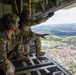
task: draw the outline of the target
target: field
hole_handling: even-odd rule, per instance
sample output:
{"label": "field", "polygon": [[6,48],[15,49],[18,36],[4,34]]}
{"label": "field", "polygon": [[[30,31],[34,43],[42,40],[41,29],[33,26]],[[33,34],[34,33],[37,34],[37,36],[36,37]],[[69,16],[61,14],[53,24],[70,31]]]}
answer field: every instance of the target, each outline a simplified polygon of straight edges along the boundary
{"label": "field", "polygon": [[42,51],[43,49],[46,53],[48,55],[54,59],[55,61],[59,63],[64,67],[70,72],[74,75],[76,75],[76,24],[58,24],[54,25],[39,25],[32,28],[33,31],[40,34],[45,34],[46,33],[50,35],[45,37],[46,39],[41,38],[42,46]]}
{"label": "field", "polygon": [[[42,45],[42,51],[43,49],[46,53],[48,55],[54,59],[55,61],[59,63],[64,67],[70,72],[74,75],[76,74],[76,48],[74,44],[75,43],[70,43],[70,44],[64,40],[66,40],[66,38],[61,39],[65,41],[66,42],[56,41],[58,39],[54,40],[50,40],[46,38],[47,39],[41,39]],[[50,38],[50,37],[49,36],[49,38]],[[72,37],[71,36],[71,38],[72,38]],[[75,38],[75,37],[74,36],[74,38]],[[52,39],[52,38],[51,37],[51,39]],[[54,38],[53,37],[53,39],[54,39]],[[69,40],[68,39],[68,41],[69,41]]]}

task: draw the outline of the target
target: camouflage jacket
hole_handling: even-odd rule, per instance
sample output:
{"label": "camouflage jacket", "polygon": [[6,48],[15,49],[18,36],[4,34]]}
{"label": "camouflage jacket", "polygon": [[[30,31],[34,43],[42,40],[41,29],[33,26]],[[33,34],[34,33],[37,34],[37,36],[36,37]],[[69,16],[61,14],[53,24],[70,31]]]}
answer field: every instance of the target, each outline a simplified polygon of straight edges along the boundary
{"label": "camouflage jacket", "polygon": [[31,40],[36,38],[37,37],[34,32],[30,31],[32,30],[26,31],[24,31],[19,29],[16,33],[19,38],[21,35],[22,43],[27,45],[28,44],[29,44]]}
{"label": "camouflage jacket", "polygon": [[0,68],[1,68],[5,71],[10,68],[10,64],[9,66],[8,61],[7,54],[19,43],[15,40],[15,36],[14,35],[12,39],[9,39],[9,38],[6,31],[1,31],[0,34]]}

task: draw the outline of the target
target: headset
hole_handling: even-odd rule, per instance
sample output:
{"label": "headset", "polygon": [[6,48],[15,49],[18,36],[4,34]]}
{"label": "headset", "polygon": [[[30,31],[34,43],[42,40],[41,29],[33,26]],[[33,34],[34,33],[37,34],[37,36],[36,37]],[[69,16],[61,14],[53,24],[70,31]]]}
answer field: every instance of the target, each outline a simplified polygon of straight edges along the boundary
{"label": "headset", "polygon": [[6,29],[14,29],[14,27],[16,23],[14,20],[9,21],[11,20],[9,20],[5,25]]}
{"label": "headset", "polygon": [[7,14],[3,16],[3,24],[5,25],[5,29],[14,29],[14,25],[15,27],[17,23],[18,25],[19,17],[17,15],[13,14]]}

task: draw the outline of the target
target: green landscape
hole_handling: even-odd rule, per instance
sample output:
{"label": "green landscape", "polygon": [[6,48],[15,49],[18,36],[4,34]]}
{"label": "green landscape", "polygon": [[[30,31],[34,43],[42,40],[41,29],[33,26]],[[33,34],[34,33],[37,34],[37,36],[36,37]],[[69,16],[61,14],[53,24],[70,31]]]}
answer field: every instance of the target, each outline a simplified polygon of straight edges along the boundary
{"label": "green landscape", "polygon": [[70,72],[74,75],[76,75],[76,24],[61,24],[59,25],[39,25],[32,28],[33,31],[37,33],[43,34],[46,33],[50,35],[48,36],[46,36],[44,40],[44,38],[41,38],[42,46],[42,50],[46,52],[46,54],[50,56],[52,58],[57,62],[59,63]]}

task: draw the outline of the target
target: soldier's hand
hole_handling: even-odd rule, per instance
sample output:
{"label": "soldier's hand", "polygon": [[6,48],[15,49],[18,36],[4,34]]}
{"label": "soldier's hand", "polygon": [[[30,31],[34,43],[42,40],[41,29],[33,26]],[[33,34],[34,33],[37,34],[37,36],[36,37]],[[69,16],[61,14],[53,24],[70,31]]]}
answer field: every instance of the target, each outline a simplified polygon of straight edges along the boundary
{"label": "soldier's hand", "polygon": [[16,75],[14,73],[10,73],[9,75]]}
{"label": "soldier's hand", "polygon": [[45,39],[45,36],[48,36],[50,34],[41,34],[41,37]]}
{"label": "soldier's hand", "polygon": [[46,36],[50,34],[36,34],[37,37],[41,37],[45,39],[45,35]]}

